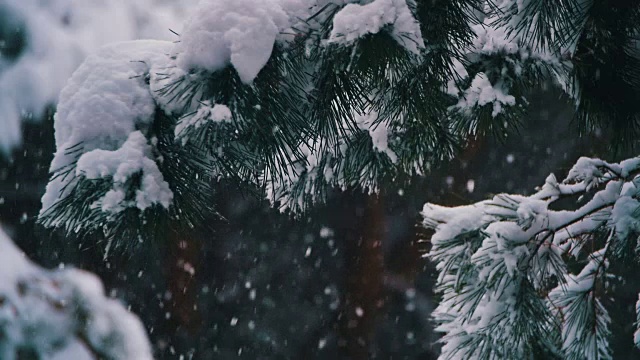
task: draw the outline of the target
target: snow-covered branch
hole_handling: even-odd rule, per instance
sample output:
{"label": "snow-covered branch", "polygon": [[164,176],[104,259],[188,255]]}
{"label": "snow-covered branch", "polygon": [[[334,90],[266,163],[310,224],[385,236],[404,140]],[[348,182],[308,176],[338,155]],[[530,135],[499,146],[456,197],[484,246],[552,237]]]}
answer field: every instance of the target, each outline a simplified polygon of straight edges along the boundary
{"label": "snow-covered branch", "polygon": [[[637,237],[640,232],[640,158],[632,158],[613,165],[600,159],[580,158],[569,172],[567,178],[560,184],[552,174],[536,194],[529,196],[500,194],[490,200],[463,207],[449,208],[427,203],[423,209],[424,225],[436,231],[431,240],[433,247],[429,256],[436,264],[439,272],[438,289],[444,299],[433,314],[445,335],[442,359],[464,354],[463,358],[489,358],[505,356],[519,358],[542,351],[559,354],[564,358],[591,359],[611,357],[608,342],[610,319],[601,299],[610,291],[607,280],[610,263],[636,257]],[[556,202],[571,195],[584,204],[571,210],[555,210]],[[580,264],[585,258],[587,262],[578,274],[571,274],[569,264]],[[505,344],[511,344],[511,349],[504,349]],[[469,346],[470,341],[479,346]]]}
{"label": "snow-covered branch", "polygon": [[30,262],[0,228],[0,334],[0,358],[8,360],[21,359],[26,353],[28,358],[90,360],[104,359],[125,360],[133,359],[152,360],[152,355],[145,329],[140,321],[117,301],[106,297],[100,280],[90,273],[75,269],[64,269],[53,271],[47,271]]}
{"label": "snow-covered branch", "polygon": [[6,155],[22,141],[21,120],[40,121],[48,108],[56,104],[60,92],[69,78],[86,57],[101,47],[112,42],[140,39],[176,39],[170,30],[180,31],[186,8],[198,2],[194,0],[168,1],[164,0],[49,0],[45,1],[31,0],[0,0],[0,95],[0,107],[2,130],[0,134],[0,156]]}

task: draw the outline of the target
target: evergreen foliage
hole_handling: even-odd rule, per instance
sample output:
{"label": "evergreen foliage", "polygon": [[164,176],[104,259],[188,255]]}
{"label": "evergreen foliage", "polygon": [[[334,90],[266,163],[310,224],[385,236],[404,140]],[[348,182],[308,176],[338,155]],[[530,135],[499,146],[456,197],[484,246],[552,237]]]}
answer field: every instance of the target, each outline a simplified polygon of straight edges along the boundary
{"label": "evergreen foliage", "polygon": [[[562,85],[576,101],[579,123],[586,131],[608,127],[625,134],[633,134],[638,115],[631,99],[637,92],[635,26],[639,8],[622,2],[568,0],[556,2],[538,0],[488,2],[476,0],[426,1],[381,0],[362,2],[329,1],[265,3],[257,10],[247,10],[253,2],[245,0],[233,6],[203,0],[175,47],[159,46],[155,60],[140,58],[147,65],[129,77],[150,91],[156,110],[145,115],[148,119],[133,126],[144,133],[152,153],[145,156],[155,162],[174,197],[170,205],[126,206],[123,212],[104,211],[98,204],[112,189],[113,173],[87,178],[76,165],[78,159],[97,148],[115,152],[127,139],[123,134],[79,134],[71,144],[58,134],[58,153],[52,167],[52,179],[58,179],[58,186],[50,186],[40,220],[45,226],[61,228],[70,233],[103,231],[109,238],[118,237],[118,244],[127,244],[151,233],[146,230],[163,223],[191,227],[216,210],[207,197],[215,180],[230,177],[263,188],[276,206],[298,213],[325,199],[328,188],[358,188],[375,193],[383,183],[426,173],[433,166],[452,157],[469,137],[491,135],[503,137],[516,127],[527,105],[526,90],[553,82]],[[255,11],[275,14],[268,25],[279,29],[265,64],[257,64],[257,76],[247,77],[245,70],[257,54],[234,53],[219,66],[198,65],[198,52],[188,45],[208,46],[195,40],[201,25],[216,21],[206,14],[217,6],[232,14]],[[140,173],[126,179],[121,200],[130,204],[140,191]],[[622,86],[614,86],[623,96],[601,103],[602,97],[592,92],[610,89],[599,84],[616,76]],[[251,23],[236,22],[203,31],[226,37],[230,31],[253,31]],[[59,112],[56,121],[77,128],[83,120]],[[218,104],[231,114],[229,119],[214,119],[213,110]],[[626,55],[621,67],[588,49],[610,56]],[[343,18],[353,13],[358,20],[345,27]],[[380,18],[367,18],[371,9],[378,11]],[[69,85],[66,92],[77,95],[80,90]],[[88,104],[69,104],[75,110]],[[238,42],[236,48],[253,45]],[[220,52],[238,51],[222,47]],[[615,15],[623,12],[624,22]],[[283,26],[282,14],[289,19]]]}
{"label": "evergreen foliage", "polygon": [[[501,194],[488,201],[455,208],[446,208],[431,204],[424,205],[424,226],[436,230],[431,239],[433,247],[429,255],[436,263],[439,274],[437,291],[442,294],[442,301],[434,313],[439,331],[444,332],[442,358],[497,359],[510,358],[610,359],[611,320],[607,307],[617,306],[615,296],[616,286],[633,279],[632,274],[623,269],[637,263],[640,204],[638,200],[638,176],[640,169],[640,158],[632,158],[615,165],[598,159],[581,158],[561,183],[551,174],[535,195],[527,196]],[[579,207],[558,207],[569,199],[578,201]]]}
{"label": "evergreen foliage", "polygon": [[[584,132],[608,130],[619,140],[614,146],[633,147],[638,132],[640,3],[608,0],[378,0],[366,1],[203,0],[175,44],[142,42],[113,45],[92,56],[76,73],[61,96],[56,122],[56,155],[51,167],[52,175],[39,219],[45,226],[84,236],[99,233],[116,246],[129,246],[148,238],[162,242],[168,230],[201,226],[216,210],[212,198],[217,180],[229,179],[266,193],[273,205],[297,215],[324,201],[330,189],[359,189],[373,194],[390,182],[428,173],[433,167],[452,158],[471,138],[489,136],[503,138],[516,129],[527,108],[526,91],[539,86],[561,86],[576,104],[577,124]],[[545,188],[558,191],[532,198],[501,196],[471,208],[475,220],[461,231],[448,234],[440,228],[453,221],[448,211],[426,211],[441,239],[431,256],[442,265],[441,289],[445,298],[436,316],[446,334],[443,357],[463,354],[462,358],[607,357],[608,318],[603,301],[595,295],[596,284],[605,283],[608,258],[627,254],[625,244],[604,210],[614,208],[619,198],[604,190],[577,211],[570,223],[545,223],[537,214],[553,214],[545,208],[563,194],[563,186],[550,178]],[[585,160],[575,169],[592,171],[568,176],[571,187],[586,192],[601,182],[632,187],[635,167]],[[543,244],[578,244],[587,241],[603,250],[589,253],[583,271],[568,277],[563,249]],[[510,233],[491,233],[491,224],[503,224]],[[566,233],[574,224],[589,225],[585,232]],[[548,306],[552,302],[573,310],[569,313]],[[570,287],[571,281],[589,286]],[[605,201],[592,209],[585,206]]]}

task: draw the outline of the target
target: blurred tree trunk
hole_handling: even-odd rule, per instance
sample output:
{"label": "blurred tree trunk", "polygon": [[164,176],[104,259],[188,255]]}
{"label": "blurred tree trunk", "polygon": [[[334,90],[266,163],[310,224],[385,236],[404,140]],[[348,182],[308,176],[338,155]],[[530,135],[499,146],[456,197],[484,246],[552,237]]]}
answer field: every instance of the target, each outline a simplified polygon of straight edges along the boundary
{"label": "blurred tree trunk", "polygon": [[166,256],[166,277],[171,297],[169,311],[171,314],[172,324],[178,329],[182,328],[191,334],[196,334],[202,325],[202,321],[198,307],[198,290],[196,278],[196,269],[200,268],[200,259],[201,245],[198,235],[187,233],[173,229],[170,232],[170,239]]}
{"label": "blurred tree trunk", "polygon": [[355,360],[369,359],[370,344],[374,336],[380,311],[384,305],[384,256],[382,244],[384,233],[384,213],[382,204],[379,198],[374,196],[367,196],[361,209],[357,207],[351,234],[345,236],[346,262],[345,272],[346,276],[341,315],[339,321],[339,346],[343,349],[343,353],[350,359]]}

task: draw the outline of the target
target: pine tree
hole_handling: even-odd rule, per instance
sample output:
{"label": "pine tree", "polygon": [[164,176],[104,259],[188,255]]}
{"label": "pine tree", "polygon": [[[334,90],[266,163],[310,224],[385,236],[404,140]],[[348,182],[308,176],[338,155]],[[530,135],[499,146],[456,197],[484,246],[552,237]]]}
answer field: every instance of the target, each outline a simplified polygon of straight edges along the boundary
{"label": "pine tree", "polygon": [[[217,214],[213,198],[218,180],[233,180],[266,195],[279,209],[298,215],[324,200],[331,189],[352,189],[374,194],[391,182],[407,181],[452,158],[470,139],[487,136],[502,138],[515,131],[527,107],[526,92],[539,86],[560,86],[575,103],[578,127],[585,133],[595,131],[611,133],[617,147],[631,147],[637,134],[640,70],[637,40],[640,6],[631,2],[606,0],[502,0],[375,0],[371,1],[295,0],[202,0],[175,43],[142,41],[114,44],[89,57],[76,72],[61,95],[55,120],[57,148],[39,222],[83,238],[97,233],[107,239],[106,251],[114,247],[125,248],[150,239],[161,242],[173,233],[206,226],[205,220]],[[558,339],[538,335],[549,326],[538,322],[534,329],[526,328],[501,350],[520,354],[527,349],[552,352]],[[521,318],[545,312],[544,304],[524,295],[521,300],[526,308]],[[517,279],[529,295],[538,291],[522,276]],[[488,357],[510,355],[486,346]],[[483,232],[468,235],[476,247]]]}

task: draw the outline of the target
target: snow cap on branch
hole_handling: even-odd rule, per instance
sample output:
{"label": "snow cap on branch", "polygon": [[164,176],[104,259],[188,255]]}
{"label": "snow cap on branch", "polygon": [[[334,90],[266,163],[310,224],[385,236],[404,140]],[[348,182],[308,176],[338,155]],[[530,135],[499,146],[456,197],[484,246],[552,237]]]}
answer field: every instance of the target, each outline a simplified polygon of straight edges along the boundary
{"label": "snow cap on branch", "polygon": [[211,121],[216,123],[232,121],[232,114],[230,110],[226,105],[218,104],[211,104],[211,101],[205,100],[200,105],[197,111],[195,111],[181,118],[174,131],[176,138],[182,138],[184,144],[188,139],[188,137],[181,137],[184,131],[190,127],[197,128],[203,126],[206,122]]}
{"label": "snow cap on branch", "polygon": [[492,84],[484,73],[478,73],[474,78],[469,88],[465,90],[463,95],[459,99],[457,104],[452,107],[452,109],[457,109],[471,115],[474,108],[483,106],[491,103],[493,107],[492,116],[494,117],[503,112],[503,107],[513,106],[517,103],[514,96],[508,94],[508,91],[503,83]]}
{"label": "snow cap on branch", "polygon": [[[139,130],[130,134],[126,142],[118,149],[113,151],[98,149],[83,154],[78,160],[76,171],[76,176],[84,176],[88,179],[113,178],[113,188],[106,193],[95,205],[101,207],[104,212],[120,212],[126,207],[136,207],[140,210],[144,210],[157,203],[166,209],[171,205],[173,194],[153,158],[151,148],[143,134]],[[135,200],[125,201],[126,193],[125,183],[137,175],[141,177],[140,189],[136,190]]]}
{"label": "snow cap on branch", "polygon": [[[81,154],[98,149],[112,151],[119,149],[136,129],[148,129],[152,122],[156,109],[156,105],[145,79],[153,64],[163,61],[172,44],[168,42],[156,41],[136,41],[108,45],[87,59],[83,65],[76,71],[62,92],[55,119],[55,133],[57,150],[51,165],[51,171],[58,171],[67,168],[71,169]],[[65,197],[70,189],[67,185],[73,180],[73,176],[58,176],[49,183],[42,199],[43,207],[40,214],[45,212],[60,199]]]}
{"label": "snow cap on branch", "polygon": [[202,69],[212,72],[219,70],[230,64],[235,68],[241,80],[245,83],[251,83],[270,58],[275,43],[281,31],[288,28],[289,22],[288,16],[283,9],[279,0],[202,0],[199,4],[186,24],[179,43],[176,43],[177,63],[183,70]]}
{"label": "snow cap on branch", "polygon": [[[175,36],[168,29],[180,30],[184,10],[195,0],[106,0],[1,0],[0,5],[0,74],[0,125],[0,155],[6,154],[21,142],[21,120],[40,121],[49,106],[55,105],[66,82],[87,56],[109,43],[139,39],[173,40]],[[11,43],[20,45],[11,50]],[[6,50],[16,52],[9,55]]]}
{"label": "snow cap on branch", "polygon": [[333,17],[333,26],[328,43],[349,45],[358,39],[370,34],[375,34],[388,26],[392,27],[391,34],[396,41],[410,51],[416,54],[420,54],[420,50],[425,46],[420,29],[420,25],[413,15],[406,0],[375,0],[364,5],[356,4],[348,4]]}

